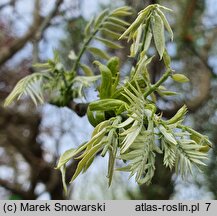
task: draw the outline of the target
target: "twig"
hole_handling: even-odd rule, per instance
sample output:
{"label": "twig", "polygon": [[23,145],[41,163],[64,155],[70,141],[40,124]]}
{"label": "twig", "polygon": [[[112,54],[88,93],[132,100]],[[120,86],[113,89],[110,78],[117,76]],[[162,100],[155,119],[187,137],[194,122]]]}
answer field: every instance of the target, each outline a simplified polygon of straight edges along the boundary
{"label": "twig", "polygon": [[11,0],[11,1],[5,3],[1,5],[0,6],[0,10],[1,10],[6,7],[12,5],[16,4],[15,3],[15,0]]}
{"label": "twig", "polygon": [[37,30],[35,38],[36,40],[40,40],[42,36],[43,33],[48,26],[49,28],[50,23],[52,19],[57,13],[59,9],[59,6],[62,4],[63,0],[57,0],[54,7],[46,17],[41,24]]}
{"label": "twig", "polygon": [[[15,55],[18,51],[24,47],[27,42],[33,38],[36,34],[37,32],[37,36],[36,38],[41,36],[45,29],[48,27],[51,20],[56,14],[60,5],[63,1],[64,0],[57,0],[55,6],[48,16],[47,16],[43,21],[39,15],[39,13],[35,13],[34,15],[34,19],[33,23],[29,29],[29,31],[22,37],[18,39],[13,41],[10,46],[5,48],[1,50],[0,55],[0,65],[4,64],[5,62]],[[39,0],[36,0],[35,5],[36,8]]]}
{"label": "twig", "polygon": [[158,87],[171,75],[172,71],[171,69],[167,69],[167,70],[160,79],[160,80],[150,87],[144,94],[144,96],[145,98],[152,93],[157,90]]}

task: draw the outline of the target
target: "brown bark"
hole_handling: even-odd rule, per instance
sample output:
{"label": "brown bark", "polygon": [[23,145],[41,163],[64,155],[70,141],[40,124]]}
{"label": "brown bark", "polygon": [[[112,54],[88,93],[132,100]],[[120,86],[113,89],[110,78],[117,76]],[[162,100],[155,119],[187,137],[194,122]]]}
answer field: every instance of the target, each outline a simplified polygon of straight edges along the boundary
{"label": "brown bark", "polygon": [[63,1],[64,0],[57,0],[55,6],[48,16],[46,18],[42,19],[39,14],[40,11],[37,10],[38,0],[35,1],[35,6],[36,10],[34,12],[34,20],[28,31],[24,36],[13,41],[9,46],[10,47],[4,47],[4,48],[0,50],[0,65],[3,65],[6,61],[10,59],[20,50],[31,40],[34,39],[38,40],[49,25],[51,20],[56,14],[59,8],[59,7]]}

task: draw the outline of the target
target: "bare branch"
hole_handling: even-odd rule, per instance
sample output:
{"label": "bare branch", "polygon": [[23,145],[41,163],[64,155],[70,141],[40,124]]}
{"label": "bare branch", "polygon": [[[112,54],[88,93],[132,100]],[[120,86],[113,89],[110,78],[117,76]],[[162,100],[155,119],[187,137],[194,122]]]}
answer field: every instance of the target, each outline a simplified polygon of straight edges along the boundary
{"label": "bare branch", "polygon": [[57,13],[60,5],[62,4],[63,0],[57,0],[55,4],[55,8],[54,6],[53,10],[51,10],[47,17],[44,19],[42,23],[37,30],[37,32],[35,38],[36,40],[40,40],[42,36],[43,33],[48,26],[49,28],[50,23],[52,19]]}
{"label": "bare branch", "polygon": [[89,103],[76,103],[73,101],[71,101],[68,105],[67,107],[74,111],[78,116],[82,117],[86,114],[88,106]]}
{"label": "bare branch", "polygon": [[34,193],[30,193],[25,191],[21,189],[20,185],[17,185],[13,183],[11,183],[8,181],[4,180],[0,178],[0,186],[1,186],[6,189],[10,191],[10,192],[14,194],[19,195],[23,198],[22,199],[32,200],[37,198],[37,197]]}
{"label": "bare branch", "polygon": [[[39,15],[39,13],[34,13],[34,19],[33,23],[29,29],[29,31],[22,37],[18,39],[13,41],[10,46],[2,49],[0,53],[0,65],[4,64],[4,63],[16,54],[19,50],[23,48],[28,41],[35,37],[36,34],[40,36],[36,36],[40,38],[40,37],[46,28],[48,27],[51,20],[56,14],[58,10],[60,5],[63,1],[64,0],[57,0],[55,6],[51,11],[49,15],[48,15],[43,21]],[[36,9],[38,6],[38,0],[36,0],[35,5]]]}
{"label": "bare branch", "polygon": [[11,0],[11,1],[5,3],[1,5],[0,6],[0,10],[1,10],[6,7],[9,6],[13,6],[15,4],[15,0]]}

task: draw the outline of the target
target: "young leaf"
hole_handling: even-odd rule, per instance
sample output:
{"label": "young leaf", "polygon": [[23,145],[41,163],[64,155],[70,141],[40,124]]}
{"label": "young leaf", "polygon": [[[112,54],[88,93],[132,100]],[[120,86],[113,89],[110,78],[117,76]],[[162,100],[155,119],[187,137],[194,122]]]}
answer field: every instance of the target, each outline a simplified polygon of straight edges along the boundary
{"label": "young leaf", "polygon": [[172,118],[167,121],[169,125],[170,124],[173,124],[178,122],[183,121],[184,117],[185,116],[187,112],[187,108],[186,105],[183,105]]}
{"label": "young leaf", "polygon": [[142,27],[142,23],[138,28],[136,32],[134,33],[133,42],[130,48],[130,57],[135,57],[138,52],[140,47],[141,47],[141,40],[143,28]]}
{"label": "young leaf", "polygon": [[44,100],[43,97],[42,92],[42,88],[41,83],[43,80],[43,78],[45,78],[49,79],[49,77],[47,74],[41,73],[35,73],[30,75],[29,75],[20,80],[16,85],[13,90],[6,99],[4,105],[5,106],[7,106],[11,104],[15,99],[19,99],[21,96],[25,94],[30,96],[36,106],[38,103],[42,104]]}
{"label": "young leaf", "polygon": [[147,59],[147,58],[145,55],[144,57],[140,59],[137,70],[137,74],[142,74],[147,82],[148,81],[150,80],[149,75],[147,71],[147,67],[151,62],[153,60],[154,56],[151,57]]}
{"label": "young leaf", "polygon": [[158,92],[160,96],[174,96],[179,94],[177,92],[169,91],[163,91],[157,90],[157,92]]}
{"label": "young leaf", "polygon": [[84,72],[86,76],[93,76],[94,74],[90,67],[85,64],[80,64],[80,66]]}
{"label": "young leaf", "polygon": [[106,45],[106,46],[110,48],[117,49],[124,48],[122,46],[118,44],[113,42],[113,41],[98,37],[95,38],[95,39],[101,42]]}
{"label": "young leaf", "polygon": [[206,153],[210,150],[210,146],[208,145],[203,145],[203,146],[199,148],[199,152]]}
{"label": "young leaf", "polygon": [[165,139],[166,140],[168,140],[166,141],[172,144],[177,145],[177,142],[174,137],[172,133],[168,132],[164,126],[163,125],[159,125],[158,127],[160,131],[163,135]]}
{"label": "young leaf", "polygon": [[88,36],[91,34],[91,28],[94,21],[93,17],[88,23],[85,28],[84,33],[87,37]]}
{"label": "young leaf", "polygon": [[164,29],[164,25],[162,20],[160,16],[156,13],[151,19],[153,34],[155,45],[157,50],[160,57],[160,59],[162,59],[165,48],[165,44]]}
{"label": "young leaf", "polygon": [[170,35],[171,40],[173,41],[173,32],[165,16],[162,12],[162,11],[158,9],[158,13],[162,20],[165,26],[165,28],[166,28]]}
{"label": "young leaf", "polygon": [[163,60],[165,65],[167,69],[171,68],[171,59],[166,49],[165,50],[163,54]]}
{"label": "young leaf", "polygon": [[104,59],[108,60],[110,58],[108,54],[102,50],[98,48],[94,47],[89,47],[87,48],[88,50],[89,51],[93,54],[103,59]]}
{"label": "young leaf", "polygon": [[103,26],[103,27],[111,30],[116,32],[120,32],[121,30],[121,32],[126,30],[126,27],[118,24],[116,24],[112,22],[108,22],[110,21],[106,22],[105,23]]}
{"label": "young leaf", "polygon": [[114,10],[111,14],[113,16],[119,16],[117,17],[122,16],[128,16],[132,14],[131,9],[131,8],[127,6],[123,6],[123,7],[118,8]]}
{"label": "young leaf", "polygon": [[162,139],[161,143],[163,151],[164,151],[164,157],[163,162],[165,166],[170,168],[172,171],[173,166],[174,167],[177,156],[176,153],[176,146],[172,145],[164,139]]}
{"label": "young leaf", "polygon": [[116,40],[122,35],[118,33],[105,28],[102,28],[101,31],[104,36],[105,34],[105,36],[110,38]]}
{"label": "young leaf", "polygon": [[142,127],[141,123],[140,125],[138,121],[135,121],[132,126],[132,129],[134,126],[134,129],[128,132],[122,143],[121,152],[122,153],[126,152],[133,143],[141,131]]}
{"label": "young leaf", "polygon": [[89,105],[90,111],[94,111],[98,110],[105,111],[118,109],[119,107],[123,105],[125,106],[126,104],[125,102],[117,99],[100,99],[102,100],[98,100],[90,103]]}
{"label": "young leaf", "polygon": [[107,61],[107,66],[110,70],[112,72],[112,76],[115,77],[116,77],[119,71],[120,64],[120,60],[119,58],[115,56],[115,57],[110,58],[108,62]]}
{"label": "young leaf", "polygon": [[86,165],[86,163],[96,155],[100,150],[102,148],[103,142],[100,142],[93,147],[87,152],[83,155],[83,157],[80,162],[79,162],[76,170],[70,182],[73,182],[75,179],[82,171]]}
{"label": "young leaf", "polygon": [[84,96],[83,91],[83,89],[89,87],[100,78],[100,75],[96,76],[77,76],[73,79],[72,83],[72,87],[71,87],[74,92],[76,92],[79,97],[83,97]]}
{"label": "young leaf", "polygon": [[153,36],[150,30],[150,28],[148,28],[146,35],[144,46],[144,49],[143,49],[145,53],[146,53],[149,47],[150,47],[151,41]]}
{"label": "young leaf", "polygon": [[150,4],[152,5],[149,5],[138,13],[139,14],[143,13],[147,13],[151,11],[156,8],[156,3],[154,6],[154,4]]}
{"label": "young leaf", "polygon": [[182,83],[189,82],[189,80],[185,75],[181,74],[175,74],[171,76],[174,81]]}
{"label": "young leaf", "polygon": [[95,21],[95,25],[94,23],[95,28],[98,28],[101,23],[108,13],[108,9],[106,9],[102,11]]}
{"label": "young leaf", "polygon": [[66,196],[67,194],[67,186],[65,177],[66,171],[66,167],[64,164],[63,167],[62,165],[60,169],[62,178],[64,192]]}
{"label": "young leaf", "polygon": [[101,75],[101,85],[99,90],[100,98],[101,99],[109,98],[110,97],[112,92],[111,93],[112,89],[112,74],[109,68],[106,66],[97,61],[93,62],[99,66],[99,68]]}
{"label": "young leaf", "polygon": [[57,166],[56,169],[58,169],[64,165],[71,159],[74,157],[77,152],[76,149],[72,148],[74,149],[70,149],[66,151],[62,154],[60,158]]}
{"label": "young leaf", "polygon": [[112,17],[109,17],[108,21],[109,19],[109,21],[122,26],[129,26],[130,24],[130,23],[116,17],[110,16]]}
{"label": "young leaf", "polygon": [[169,12],[173,12],[173,10],[161,5],[158,5],[158,7],[165,10]]}
{"label": "young leaf", "polygon": [[143,22],[145,17],[145,14],[140,14],[136,19],[125,32],[121,35],[119,39],[121,39],[128,35],[130,33],[134,33]]}
{"label": "young leaf", "polygon": [[109,157],[108,168],[108,172],[107,176],[109,179],[108,185],[110,186],[111,185],[114,171],[115,159],[116,159],[117,147],[116,147],[117,145],[117,140],[116,141],[115,139],[116,145],[113,149],[115,150],[109,152]]}

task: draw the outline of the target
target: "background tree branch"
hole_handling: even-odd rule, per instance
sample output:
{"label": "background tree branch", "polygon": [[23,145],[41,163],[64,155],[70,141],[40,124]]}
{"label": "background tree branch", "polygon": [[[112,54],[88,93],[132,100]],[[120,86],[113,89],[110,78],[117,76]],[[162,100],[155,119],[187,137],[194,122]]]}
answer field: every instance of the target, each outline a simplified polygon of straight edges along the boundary
{"label": "background tree branch", "polygon": [[40,1],[39,0],[35,0],[35,6],[34,15],[34,19],[32,24],[26,34],[22,37],[15,40],[11,43],[9,47],[4,47],[4,48],[0,50],[0,65],[4,64],[5,62],[11,58],[21,49],[25,46],[27,42],[33,39],[39,40],[41,37],[43,33],[49,25],[51,20],[55,16],[59,9],[59,7],[63,1],[64,0],[57,0],[53,9],[52,9],[47,17],[43,19],[44,18],[40,17],[39,8]]}

